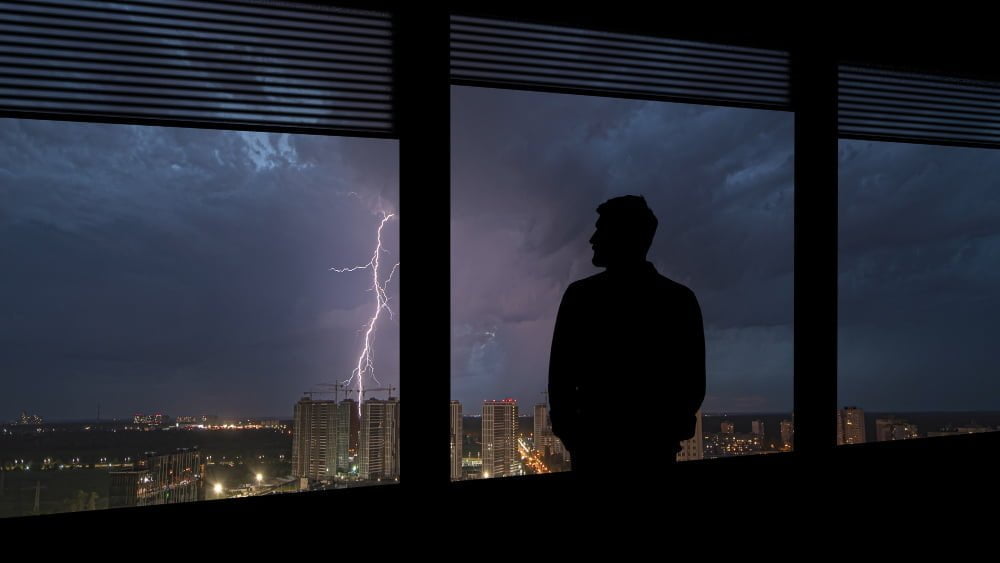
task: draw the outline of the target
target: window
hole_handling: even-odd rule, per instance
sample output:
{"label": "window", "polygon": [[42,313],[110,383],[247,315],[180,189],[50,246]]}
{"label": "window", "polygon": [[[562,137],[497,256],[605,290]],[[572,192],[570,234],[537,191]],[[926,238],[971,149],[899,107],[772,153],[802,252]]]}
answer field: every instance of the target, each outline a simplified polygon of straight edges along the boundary
{"label": "window", "polygon": [[[398,249],[396,141],[9,119],[0,121],[3,214],[0,218],[0,257],[6,265],[0,295],[4,317],[0,326],[1,370],[8,375],[0,407],[5,416],[0,454],[8,492],[0,500],[3,516],[232,497],[396,481],[399,475],[399,416]],[[370,262],[379,252],[378,290],[373,267],[347,270]],[[367,336],[374,353],[362,358]]]}
{"label": "window", "polygon": [[[282,137],[297,150],[321,137],[295,137],[305,133],[402,138],[404,186],[445,185],[446,126],[443,66],[434,74],[434,61],[443,62],[445,8],[403,8],[391,19],[357,11],[339,11],[339,22],[328,21],[332,11],[318,3],[268,2],[159,2],[140,0],[127,3],[92,2],[83,15],[77,2],[48,0],[4,4],[5,75],[0,86],[0,117],[35,118],[141,125],[173,125],[227,131],[270,131],[276,134],[249,134],[281,152]],[[837,308],[833,306],[836,207],[835,196],[834,61],[847,51],[877,60],[883,51],[848,45],[863,36],[830,43],[826,37],[803,37],[801,41],[771,27],[747,26],[743,20],[735,33],[714,22],[700,35],[690,24],[648,23],[630,14],[602,13],[599,21],[587,15],[562,12],[546,19],[537,5],[529,10],[494,8],[517,20],[536,18],[580,27],[576,29],[457,16],[451,18],[453,48],[459,35],[461,48],[451,50],[451,84],[455,90],[473,91],[477,87],[534,90],[539,99],[565,99],[586,104],[593,95],[617,97],[607,103],[634,104],[667,112],[674,108],[712,113],[704,104],[729,105],[750,112],[757,110],[796,111],[797,183],[805,188],[796,195],[796,292],[798,322],[795,326],[796,408],[802,455],[811,456],[833,443],[832,411],[832,402],[872,410],[865,395],[836,397],[833,336]],[[444,190],[426,190],[404,203],[413,228],[407,234],[429,274],[410,281],[424,299],[407,301],[420,319],[422,333],[443,335],[443,320],[434,316],[442,309],[444,283],[466,276],[457,267],[448,272],[444,239],[428,233],[446,224]],[[514,394],[497,387],[487,395],[498,401],[491,415],[500,429],[513,428],[508,419],[518,420],[518,434],[533,435],[544,416],[536,414],[539,390],[529,390],[531,398],[520,398],[517,412],[504,402]],[[443,435],[443,416],[427,414],[448,400],[441,385],[429,377],[407,391],[428,408],[413,411],[413,432]],[[877,151],[882,143],[901,140],[898,120],[907,116],[894,115],[889,134],[880,123],[873,132],[848,121],[841,105],[841,151],[854,142],[861,151]],[[994,146],[993,119],[968,119],[964,139],[956,141],[948,130],[954,123],[922,135],[919,141],[980,147]],[[783,447],[793,439],[792,419],[782,416],[777,419],[718,419],[719,434],[725,428],[735,434],[757,428],[777,437]],[[452,449],[474,450],[473,428],[457,431],[465,415],[482,413],[483,394],[478,393],[465,405],[452,403]],[[418,445],[442,461],[411,467],[411,488],[443,487],[443,443],[441,447]],[[445,364],[443,339],[421,351],[415,338],[407,338],[407,350],[402,356],[410,365],[439,366]],[[847,315],[840,327],[841,392],[858,390],[844,369],[861,363],[846,357],[857,319]],[[452,318],[452,373],[471,364],[461,353],[475,349],[467,339],[474,334]],[[859,298],[844,281],[857,273],[857,262],[842,252],[840,284],[841,311]],[[378,374],[385,374],[380,362],[396,362],[390,351],[396,316],[378,327]],[[28,428],[46,413],[18,404],[5,416],[18,418],[17,432]],[[67,492],[62,507],[88,508],[101,498],[81,489]],[[31,506],[37,492],[44,503],[54,487],[17,484],[22,506]],[[474,457],[452,456],[451,476],[483,470]],[[780,49],[795,44],[791,53],[754,49],[728,47],[714,42],[748,40]],[[520,229],[523,224],[506,217],[494,224],[473,225],[485,233]],[[0,223],[14,221],[7,199],[14,191],[0,182]],[[958,57],[938,57],[942,68],[974,66],[961,48]],[[885,432],[907,434],[913,421],[892,419],[882,423]],[[337,283],[366,283],[362,271],[338,272]],[[641,28],[652,34],[686,36],[695,42],[628,35]],[[841,426],[857,427],[866,414],[841,412]],[[0,471],[0,490],[11,493],[16,474]],[[388,288],[389,303],[398,307],[398,270]],[[369,169],[357,150],[344,168]],[[379,208],[357,207],[358,213],[380,222]],[[327,256],[326,267],[364,265]],[[387,159],[370,168],[377,176],[394,167]],[[397,216],[386,227],[390,251],[399,244],[392,234]],[[165,471],[188,458],[182,456],[155,464]],[[560,291],[547,286],[533,296],[539,302]],[[0,321],[26,323],[24,312],[6,315]],[[496,198],[501,205],[485,211],[499,213],[515,203]],[[219,303],[231,303],[247,296],[238,293],[221,297]],[[0,345],[12,346],[22,356],[28,352],[17,347],[19,341],[6,339]],[[156,423],[155,413],[143,413],[139,424]],[[585,255],[571,275],[581,274],[588,267]],[[466,241],[455,239],[450,253],[457,255]],[[394,188],[382,190],[382,197],[392,204]],[[16,258],[39,261],[35,266],[47,266],[35,254]],[[769,263],[784,261],[785,253],[779,249]],[[635,171],[643,163],[633,159],[624,167]],[[334,391],[332,386],[314,386],[301,390]],[[27,465],[26,457],[9,456],[15,464]],[[533,367],[540,382],[544,377],[544,366]],[[408,486],[377,488],[391,494]],[[768,459],[799,460],[801,456],[772,456]],[[759,370],[777,373],[785,368],[775,365]],[[417,454],[417,440],[407,440],[409,450]],[[373,419],[385,421],[385,408],[379,409]],[[112,404],[101,400],[102,419]],[[6,441],[15,427],[1,426]],[[597,31],[588,28],[616,28],[616,34]],[[521,289],[516,282],[497,291]],[[457,179],[452,194],[461,201]],[[923,127],[936,118],[923,114]],[[935,44],[934,49],[948,50],[951,44]],[[502,300],[490,306],[508,307],[512,304]],[[212,41],[202,41],[199,33],[211,34]],[[526,362],[543,354],[513,359]],[[496,340],[512,335],[494,331]],[[888,287],[901,280],[884,278]],[[210,248],[194,248],[192,252],[206,253]],[[521,448],[521,439],[507,440]],[[842,185],[841,191],[862,190]],[[584,210],[592,215],[594,201]],[[789,78],[795,78],[795,88],[789,88]],[[122,241],[141,247],[142,241]],[[924,63],[914,54],[910,62]],[[466,314],[453,305],[455,315]],[[96,411],[96,404],[80,409]],[[899,50],[917,46],[903,43]],[[197,328],[203,335],[211,326]],[[221,269],[229,262],[210,265]],[[525,349],[540,345],[532,340]],[[252,327],[239,326],[238,334]],[[142,481],[130,482],[137,490]],[[489,357],[487,346],[480,356]]]}
{"label": "window", "polygon": [[[284,2],[88,2],[53,1],[4,5],[5,74],[0,90],[0,146],[1,255],[8,273],[0,283],[0,347],[7,391],[0,403],[0,493],[0,514],[6,516],[178,502],[392,482],[399,478],[398,161],[392,94],[392,22],[387,14]],[[366,141],[329,135],[381,136]]]}
{"label": "window", "polygon": [[[566,470],[572,463],[549,426],[546,388],[549,349],[556,310],[569,282],[594,273],[587,246],[600,202],[615,195],[643,193],[662,222],[649,258],[660,272],[696,290],[707,327],[708,394],[691,440],[683,445],[681,460],[791,449],[792,119],[785,111],[790,103],[788,54],[781,51],[462,15],[451,16],[452,131],[452,398],[465,405],[465,472],[461,474],[453,452],[452,479]],[[646,383],[642,378],[608,374],[609,425],[625,417]],[[486,417],[496,410],[514,411],[501,420],[522,418],[511,427],[487,428]],[[490,443],[502,445],[503,457],[491,452]]]}
{"label": "window", "polygon": [[1000,155],[989,149],[853,140],[840,142],[839,392],[838,404],[853,407],[841,409],[838,445],[999,430],[996,376],[1000,363],[992,338],[1000,328],[1000,294],[995,266],[1000,252],[1000,198],[997,181]]}
{"label": "window", "polygon": [[840,66],[840,122],[841,134],[839,168],[839,403],[850,407],[838,410],[837,444],[890,441],[985,432],[1000,429],[996,375],[1000,361],[993,345],[1000,295],[996,288],[1000,199],[997,194],[1000,159],[995,150],[998,145],[996,101],[1000,98],[1000,84],[982,81],[851,65]]}
{"label": "window", "polygon": [[[546,387],[553,329],[560,300],[569,282],[597,273],[588,240],[593,233],[597,206],[613,196],[642,193],[660,221],[649,259],[660,273],[691,288],[697,294],[705,324],[708,388],[695,437],[683,446],[681,460],[784,451],[791,449],[792,379],[792,309],[793,117],[785,112],[456,86],[452,91],[452,395],[464,410],[464,473],[453,478],[517,475],[568,469],[572,463],[547,421]],[[644,407],[659,384],[640,375],[608,374],[605,390],[609,424],[628,432],[628,410]],[[608,467],[631,454],[609,448]]]}

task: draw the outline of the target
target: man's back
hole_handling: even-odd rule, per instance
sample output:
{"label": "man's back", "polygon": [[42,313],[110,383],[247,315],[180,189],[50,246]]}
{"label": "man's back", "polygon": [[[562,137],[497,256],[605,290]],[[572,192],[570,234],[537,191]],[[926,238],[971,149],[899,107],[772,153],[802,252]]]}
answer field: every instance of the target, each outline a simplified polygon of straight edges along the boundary
{"label": "man's back", "polygon": [[571,284],[564,295],[557,319],[550,362],[549,395],[553,430],[570,451],[575,471],[593,472],[605,463],[671,463],[679,442],[694,435],[695,415],[705,395],[705,360],[702,320],[698,302],[691,290],[657,273],[648,261],[625,267],[617,267]]}

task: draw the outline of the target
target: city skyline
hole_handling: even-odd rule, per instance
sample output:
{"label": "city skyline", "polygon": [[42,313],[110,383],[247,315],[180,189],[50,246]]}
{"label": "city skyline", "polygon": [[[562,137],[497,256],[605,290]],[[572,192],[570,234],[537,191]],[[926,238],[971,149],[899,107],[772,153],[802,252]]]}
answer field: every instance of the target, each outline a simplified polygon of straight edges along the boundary
{"label": "city skyline", "polygon": [[[146,415],[161,414],[176,422],[178,418],[197,416],[213,416],[222,421],[233,423],[241,423],[266,420],[290,421],[294,419],[294,408],[290,412],[279,414],[264,414],[244,413],[223,417],[210,412],[200,412],[196,413],[182,410],[176,413],[162,411],[134,412],[124,416],[103,416],[99,419],[96,417],[66,418],[43,416],[43,421],[31,424],[88,422],[122,422],[133,420],[136,415]],[[1000,413],[1000,409],[995,410],[947,409],[907,410],[883,410],[863,409],[867,412],[880,415],[905,414],[989,414]],[[791,416],[793,411],[712,411],[704,410],[702,415],[710,417],[723,417],[729,415],[744,417],[758,415],[765,416]],[[21,414],[35,416],[37,414],[22,410],[17,412],[17,416],[0,417],[0,425],[17,423]],[[465,412],[461,418],[479,418],[482,414]],[[502,398],[489,399],[485,398],[474,402],[478,404],[489,401],[502,401]],[[518,418],[533,418],[533,414],[521,413]],[[547,403],[532,402],[533,405]],[[459,402],[464,407],[466,403]]]}
{"label": "city skyline", "polygon": [[[399,482],[399,401],[368,399],[362,416],[355,422],[357,407],[350,397],[339,402],[303,397],[296,406],[298,414],[291,425],[279,420],[253,421],[252,425],[233,429],[210,416],[177,418],[178,428],[165,416],[143,415],[134,420],[97,425],[53,424],[25,415],[23,424],[0,424],[6,447],[0,460],[0,515],[12,516],[276,494],[286,492],[324,490]],[[545,403],[535,403],[532,416],[519,416],[515,400],[482,401],[482,417],[462,416],[459,402],[452,401],[452,479],[465,480],[557,472],[572,469],[568,455],[552,432]],[[699,415],[695,437],[682,443],[678,462],[790,452],[794,431],[790,412],[767,415]],[[844,426],[837,443],[845,445],[1000,431],[1000,412],[958,417],[948,413],[876,413],[852,405],[836,411]],[[460,434],[461,458],[455,456]]]}

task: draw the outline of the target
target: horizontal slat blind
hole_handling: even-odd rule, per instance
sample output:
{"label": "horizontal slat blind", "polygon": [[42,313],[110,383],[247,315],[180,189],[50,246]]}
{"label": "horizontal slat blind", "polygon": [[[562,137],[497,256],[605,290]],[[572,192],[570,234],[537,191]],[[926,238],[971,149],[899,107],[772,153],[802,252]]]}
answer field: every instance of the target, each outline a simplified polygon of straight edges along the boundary
{"label": "horizontal slat blind", "polygon": [[282,129],[389,134],[393,131],[391,21],[388,14],[288,2],[249,1],[131,0],[126,1],[20,0],[0,3],[0,111],[87,117],[115,117],[153,123],[168,121]]}
{"label": "horizontal slat blind", "polygon": [[789,105],[789,57],[785,52],[535,24],[453,15],[451,19],[451,73],[454,83],[506,87],[538,87],[605,95],[627,95],[656,98],[676,98],[787,109]]}
{"label": "horizontal slat blind", "polygon": [[839,70],[839,130],[842,137],[865,138],[895,141],[930,142],[1000,146],[1000,84],[987,82],[853,66],[842,65]]}

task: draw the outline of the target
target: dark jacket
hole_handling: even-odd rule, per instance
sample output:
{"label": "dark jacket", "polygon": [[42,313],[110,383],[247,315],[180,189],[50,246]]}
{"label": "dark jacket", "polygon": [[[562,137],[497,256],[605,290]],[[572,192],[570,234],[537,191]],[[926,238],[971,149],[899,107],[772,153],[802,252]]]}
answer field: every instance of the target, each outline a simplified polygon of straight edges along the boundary
{"label": "dark jacket", "polygon": [[556,320],[549,367],[549,394],[551,427],[570,452],[574,470],[590,469],[601,455],[614,462],[640,463],[651,456],[672,458],[680,442],[695,435],[695,415],[705,397],[705,352],[702,318],[698,302],[692,290],[659,274],[649,261],[632,268],[611,270],[572,283],[564,294]]}

